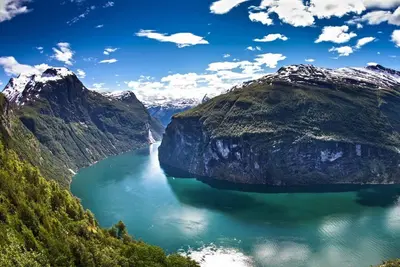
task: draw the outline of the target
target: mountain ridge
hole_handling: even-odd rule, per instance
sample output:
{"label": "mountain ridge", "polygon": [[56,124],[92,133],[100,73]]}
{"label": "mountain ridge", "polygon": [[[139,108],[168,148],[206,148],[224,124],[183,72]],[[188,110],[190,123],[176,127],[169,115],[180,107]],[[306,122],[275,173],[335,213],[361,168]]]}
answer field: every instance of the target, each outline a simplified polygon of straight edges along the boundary
{"label": "mountain ridge", "polygon": [[160,140],[163,130],[162,125],[150,115],[144,106],[132,92],[124,99],[110,99],[97,92],[87,89],[74,73],[65,68],[50,68],[39,74],[21,75],[17,78],[12,78],[5,88],[4,93],[9,102],[9,108],[14,117],[22,126],[17,126],[18,131],[28,131],[38,140],[42,147],[55,158],[59,159],[61,167],[69,171],[60,179],[65,186],[70,181],[72,174],[80,168],[90,165],[108,156],[117,154],[141,147],[155,140]]}
{"label": "mountain ridge", "polygon": [[400,99],[400,86],[398,72],[382,67],[328,69],[315,67],[311,65],[292,65],[280,68],[277,72],[232,88],[230,91],[192,109],[176,115],[167,129],[159,153],[160,162],[166,168],[176,168],[206,179],[219,179],[237,183],[280,185],[297,185],[343,183],[391,183],[397,181],[400,145],[400,115],[399,111]]}

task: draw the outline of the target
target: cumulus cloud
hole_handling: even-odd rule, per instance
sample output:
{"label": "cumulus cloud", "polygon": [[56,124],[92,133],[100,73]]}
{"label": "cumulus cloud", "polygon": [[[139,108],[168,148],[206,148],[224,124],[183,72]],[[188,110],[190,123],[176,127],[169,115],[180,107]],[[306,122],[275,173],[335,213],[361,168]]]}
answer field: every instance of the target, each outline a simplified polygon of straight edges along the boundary
{"label": "cumulus cloud", "polygon": [[400,30],[394,30],[391,36],[391,40],[395,43],[396,47],[400,47]]}
{"label": "cumulus cloud", "polygon": [[116,63],[118,60],[114,58],[113,59],[109,59],[100,61],[99,63],[102,64],[109,64]]}
{"label": "cumulus cloud", "polygon": [[259,9],[267,9],[267,13],[276,13],[281,21],[296,27],[303,27],[310,26],[314,24],[314,18],[312,14],[309,10],[309,7],[304,5],[303,0],[263,0],[260,5]]}
{"label": "cumulus cloud", "polygon": [[288,39],[285,35],[281,34],[268,34],[268,35],[263,37],[263,38],[259,39],[257,38],[253,40],[256,42],[271,42],[279,39],[280,40],[287,41]]}
{"label": "cumulus cloud", "polygon": [[232,56],[229,54],[225,54],[224,53],[223,58],[228,58]]}
{"label": "cumulus cloud", "polygon": [[[282,22],[289,24],[296,27],[305,27],[314,25],[315,17],[322,19],[324,18],[341,17],[351,14],[360,14],[369,8],[375,6],[384,6],[392,8],[397,7],[395,3],[400,1],[400,0],[389,0],[385,1],[379,0],[309,0],[262,0],[260,6],[251,6],[250,9],[249,16],[250,20],[263,23],[267,25],[273,24],[273,20],[269,17],[272,13],[276,14]],[[385,2],[385,4],[379,3],[381,2]]]}
{"label": "cumulus cloud", "polygon": [[54,53],[55,54],[51,57],[59,61],[63,62],[67,65],[73,65],[73,56],[75,52],[73,51],[72,50],[69,43],[63,42],[61,42],[57,44],[57,47],[59,48],[53,48]]}
{"label": "cumulus cloud", "polygon": [[394,12],[381,10],[373,11],[367,13],[360,17],[355,17],[346,23],[349,23],[347,24],[365,23],[369,25],[378,25],[385,22],[392,25],[400,26],[400,7],[394,11]]}
{"label": "cumulus cloud", "polygon": [[82,79],[86,77],[86,73],[81,69],[77,69],[76,73],[77,77]]}
{"label": "cumulus cloud", "polygon": [[108,47],[110,48],[106,48],[103,52],[104,55],[109,55],[114,52],[118,50],[120,48],[114,48]]}
{"label": "cumulus cloud", "polygon": [[273,25],[273,20],[269,17],[269,13],[267,12],[259,12],[253,13],[255,12],[249,12],[249,19],[254,22],[259,22],[265,25]]}
{"label": "cumulus cloud", "polygon": [[335,0],[311,0],[309,10],[313,15],[321,19],[324,18],[341,17],[347,14],[352,13],[360,14],[366,9],[362,0],[339,0],[341,1]]}
{"label": "cumulus cloud", "polygon": [[18,15],[23,14],[30,12],[30,11],[26,5],[29,1],[30,0],[0,0],[0,23],[11,19]]}
{"label": "cumulus cloud", "polygon": [[321,34],[315,42],[315,43],[326,42],[340,43],[344,43],[348,42],[351,38],[355,37],[358,35],[353,32],[348,33],[349,27],[346,25],[342,26],[325,26],[323,29]]}
{"label": "cumulus cloud", "polygon": [[140,30],[136,35],[140,37],[145,37],[156,40],[162,42],[170,42],[174,43],[180,48],[202,44],[209,44],[209,42],[202,37],[195,35],[191,33],[177,33],[170,35],[166,34],[158,33],[152,30]]}
{"label": "cumulus cloud", "polygon": [[242,82],[259,78],[267,74],[266,68],[275,68],[280,61],[287,58],[281,54],[266,53],[257,55],[253,61],[241,61],[237,60],[217,62],[210,63],[204,73],[180,73],[172,74],[157,80],[151,77],[142,76],[137,80],[129,81],[125,81],[125,84],[134,91],[138,98],[145,103],[156,103],[160,104],[172,101],[176,104],[178,100],[191,101],[194,99],[200,100],[206,94],[211,97],[222,93],[236,85]]}
{"label": "cumulus cloud", "polygon": [[360,49],[363,46],[369,43],[374,41],[377,38],[373,37],[366,37],[362,38],[358,40],[356,45],[355,47],[356,49]]}
{"label": "cumulus cloud", "polygon": [[258,55],[256,59],[255,60],[258,64],[265,65],[270,68],[276,68],[279,61],[285,60],[286,58],[287,57],[281,54],[265,53],[267,54],[264,54]]}
{"label": "cumulus cloud", "polygon": [[367,8],[380,8],[387,9],[394,8],[400,6],[400,0],[363,0],[364,4]]}
{"label": "cumulus cloud", "polygon": [[328,51],[331,52],[337,52],[340,57],[343,56],[348,56],[354,52],[353,48],[349,46],[343,46],[341,47],[333,47]]}
{"label": "cumulus cloud", "polygon": [[24,64],[20,64],[14,57],[10,56],[8,57],[0,57],[0,65],[4,70],[5,73],[10,76],[17,76],[21,74],[21,73],[28,74],[38,74],[43,72],[49,68],[50,66],[46,64],[42,64],[33,66]]}
{"label": "cumulus cloud", "polygon": [[305,59],[305,61],[310,63],[315,62],[315,59],[309,58],[310,59]]}
{"label": "cumulus cloud", "polygon": [[225,14],[235,7],[245,2],[250,1],[248,0],[219,0],[211,4],[210,9],[211,13],[218,14]]}

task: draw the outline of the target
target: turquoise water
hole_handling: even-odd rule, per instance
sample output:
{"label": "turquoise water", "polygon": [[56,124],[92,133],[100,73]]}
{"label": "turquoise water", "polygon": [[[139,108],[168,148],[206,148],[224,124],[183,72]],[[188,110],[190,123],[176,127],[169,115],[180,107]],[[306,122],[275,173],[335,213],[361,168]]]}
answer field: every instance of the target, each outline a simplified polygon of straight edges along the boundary
{"label": "turquoise water", "polygon": [[138,239],[160,246],[170,252],[181,251],[202,262],[202,266],[305,266],[309,267],[318,266],[332,267],[345,266],[368,266],[379,263],[384,259],[400,257],[400,189],[394,186],[365,189],[353,192],[331,193],[251,193],[216,189],[194,179],[179,179],[166,176],[158,164],[157,143],[149,148],[109,158],[90,167],[81,170],[74,178],[71,188],[73,194],[81,199],[83,205],[94,213],[102,226],[109,227],[121,219],[125,222],[131,235]]}

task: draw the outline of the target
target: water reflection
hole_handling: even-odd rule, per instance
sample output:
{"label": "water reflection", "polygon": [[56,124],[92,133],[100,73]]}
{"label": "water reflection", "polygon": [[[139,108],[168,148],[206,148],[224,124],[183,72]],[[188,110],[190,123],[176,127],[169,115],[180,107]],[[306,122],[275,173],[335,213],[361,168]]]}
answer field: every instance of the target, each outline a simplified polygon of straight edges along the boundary
{"label": "water reflection", "polygon": [[322,193],[315,188],[310,192],[292,190],[292,193],[271,191],[262,193],[252,192],[242,192],[235,188],[221,190],[193,179],[180,179],[166,176],[159,166],[157,144],[145,149],[110,158],[79,172],[71,187],[73,193],[82,199],[83,205],[94,212],[101,225],[108,227],[121,219],[125,222],[131,234],[138,238],[150,243],[161,246],[169,252],[175,252],[181,248],[188,254],[200,262],[202,266],[233,266],[304,267],[369,266],[387,258],[400,257],[400,205],[398,201],[399,191],[397,186],[381,187],[363,187],[339,193]]}

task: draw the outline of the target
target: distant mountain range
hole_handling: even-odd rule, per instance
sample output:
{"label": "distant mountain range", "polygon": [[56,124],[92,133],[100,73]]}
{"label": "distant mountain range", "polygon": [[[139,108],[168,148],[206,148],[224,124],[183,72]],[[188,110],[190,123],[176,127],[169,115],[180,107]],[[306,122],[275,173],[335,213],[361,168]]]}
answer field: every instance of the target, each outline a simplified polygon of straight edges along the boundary
{"label": "distant mountain range", "polygon": [[[143,103],[146,107],[151,115],[152,116],[160,120],[160,121],[165,128],[170,122],[173,115],[187,110],[196,106],[210,99],[206,94],[202,99],[195,98],[191,98],[163,99],[155,99],[147,98]],[[121,92],[108,92],[104,93],[105,96],[111,98],[116,99],[120,99],[125,97],[130,91],[123,91]]]}
{"label": "distant mountain range", "polygon": [[363,68],[346,68],[334,69],[320,68],[310,65],[292,65],[280,68],[277,72],[235,87],[227,93],[214,98],[192,109],[176,115],[166,130],[159,153],[160,162],[166,169],[176,169],[193,174],[204,179],[218,179],[236,183],[284,186],[288,185],[389,183],[400,182],[400,72],[376,64]]}
{"label": "distant mountain range", "polygon": [[[50,68],[40,74],[28,75],[21,75],[17,78],[12,78],[6,86],[3,92],[8,101],[8,113],[13,114],[12,119],[16,127],[11,127],[10,132],[22,131],[27,135],[31,134],[39,142],[43,155],[53,159],[44,161],[54,163],[44,169],[56,168],[70,171],[58,175],[57,179],[67,183],[72,172],[106,157],[143,146],[156,140],[160,140],[163,132],[163,127],[158,120],[153,118],[142,103],[137,99],[134,93],[128,92],[117,98],[112,98],[86,88],[74,73],[65,68]],[[40,162],[34,162],[40,160],[40,155],[30,161],[40,166]],[[32,153],[23,153],[25,157]]]}

